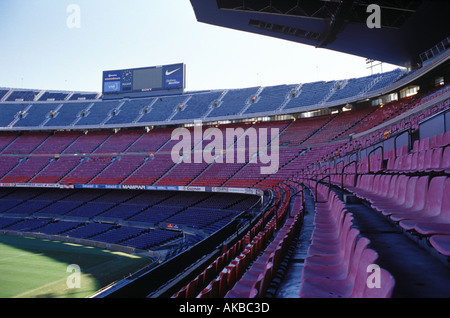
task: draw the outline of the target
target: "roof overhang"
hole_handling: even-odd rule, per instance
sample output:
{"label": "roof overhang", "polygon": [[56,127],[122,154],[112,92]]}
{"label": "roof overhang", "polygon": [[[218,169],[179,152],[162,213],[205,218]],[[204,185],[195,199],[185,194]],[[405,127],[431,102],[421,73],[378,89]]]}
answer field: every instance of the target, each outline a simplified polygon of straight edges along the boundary
{"label": "roof overhang", "polygon": [[[450,35],[450,1],[442,0],[407,0],[403,1],[383,0],[266,0],[190,0],[198,21],[209,24],[273,37],[350,54],[406,67],[420,67],[420,54],[442,41]],[[366,22],[372,19],[374,11],[367,10],[370,4],[379,5],[381,28],[370,28]]]}

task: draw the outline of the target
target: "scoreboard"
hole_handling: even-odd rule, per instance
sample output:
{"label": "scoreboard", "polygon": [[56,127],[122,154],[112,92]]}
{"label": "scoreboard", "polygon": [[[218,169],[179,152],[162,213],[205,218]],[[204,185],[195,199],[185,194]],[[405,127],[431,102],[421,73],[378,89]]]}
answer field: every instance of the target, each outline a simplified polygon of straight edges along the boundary
{"label": "scoreboard", "polygon": [[185,64],[181,63],[177,64],[139,68],[119,70],[104,71],[102,80],[103,94],[106,95],[110,94],[137,93],[170,90],[182,91],[185,87]]}

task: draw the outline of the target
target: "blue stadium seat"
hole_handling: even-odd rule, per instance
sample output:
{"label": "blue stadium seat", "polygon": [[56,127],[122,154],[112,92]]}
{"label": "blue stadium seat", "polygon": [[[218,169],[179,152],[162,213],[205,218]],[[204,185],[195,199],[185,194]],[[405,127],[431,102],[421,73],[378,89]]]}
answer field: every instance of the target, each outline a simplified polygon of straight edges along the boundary
{"label": "blue stadium seat", "polygon": [[187,102],[181,110],[179,110],[171,120],[176,120],[185,119],[183,120],[192,119],[199,119],[203,117],[206,113],[213,102],[217,100],[217,98],[221,95],[221,91],[217,92],[213,92],[201,93],[192,94],[192,96]]}
{"label": "blue stadium seat", "polygon": [[183,104],[187,97],[183,95],[178,95],[174,96],[164,96],[156,98],[154,102],[151,105],[150,109],[146,111],[143,115],[138,121],[140,123],[155,122],[160,121],[164,121],[168,120],[170,116],[174,113],[176,107],[177,107],[181,104]]}
{"label": "blue stadium seat", "polygon": [[20,112],[26,109],[29,104],[23,103],[3,103],[2,102],[1,107],[2,116],[0,116],[0,127],[6,127],[11,124],[19,113]]}
{"label": "blue stadium seat", "polygon": [[86,114],[82,114],[81,119],[76,122],[75,126],[84,126],[99,125],[103,123],[107,119],[108,115],[112,110],[118,106],[119,102],[117,101],[96,101],[89,109]]}
{"label": "blue stadium seat", "polygon": [[44,122],[48,117],[51,111],[55,109],[58,105],[53,103],[34,103],[26,112],[24,116],[17,121],[14,125],[14,127],[37,127],[44,123]]}
{"label": "blue stadium seat", "polygon": [[71,126],[76,120],[78,115],[90,105],[90,103],[84,102],[72,102],[70,103],[64,103],[52,117],[46,122],[44,126],[48,127],[67,126]]}
{"label": "blue stadium seat", "polygon": [[326,82],[322,81],[317,81],[319,82],[305,83],[302,85],[298,94],[287,103],[284,109],[288,109],[306,106],[318,104],[320,102],[324,99],[333,87],[336,81],[330,81]]}
{"label": "blue stadium seat", "polygon": [[235,89],[231,89],[227,91],[227,92],[221,100],[221,102],[218,106],[214,106],[213,110],[208,114],[207,118],[210,118],[222,116],[236,115],[240,113],[243,109],[246,104],[252,96],[255,96],[259,88],[260,87],[250,87],[252,88]]}
{"label": "blue stadium seat", "polygon": [[134,122],[139,116],[142,112],[152,101],[152,99],[138,99],[134,100],[126,100],[120,108],[119,113],[115,114],[105,123],[106,125],[115,124],[129,124]]}
{"label": "blue stadium seat", "polygon": [[249,108],[245,112],[245,114],[254,113],[274,111],[281,107],[284,102],[290,97],[290,92],[298,85],[280,85],[274,86],[265,87],[259,95],[256,102],[251,104]]}

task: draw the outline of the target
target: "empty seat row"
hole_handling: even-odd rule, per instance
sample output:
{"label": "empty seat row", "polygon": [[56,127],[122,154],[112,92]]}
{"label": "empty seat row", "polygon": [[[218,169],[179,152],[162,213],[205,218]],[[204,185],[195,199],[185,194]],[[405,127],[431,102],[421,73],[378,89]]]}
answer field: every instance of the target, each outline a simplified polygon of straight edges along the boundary
{"label": "empty seat row", "polygon": [[[274,270],[278,266],[280,257],[283,252],[282,245],[276,246],[278,241],[281,245],[284,240],[279,241],[275,240],[275,247],[272,243],[266,247],[265,246],[268,241],[273,235],[277,227],[277,220],[283,219],[286,213],[289,202],[290,193],[289,188],[283,185],[285,198],[281,201],[280,192],[277,192],[277,198],[276,202],[281,204],[275,212],[276,214],[266,213],[265,217],[260,220],[258,228],[265,224],[264,228],[257,232],[250,243],[246,245],[243,251],[223,269],[220,273],[197,297],[200,298],[220,298],[224,297],[228,298],[241,297],[250,298],[263,297],[270,281]],[[280,230],[281,234],[285,231]],[[262,252],[264,256],[260,256]]]}
{"label": "empty seat row", "polygon": [[427,173],[430,172],[441,172],[450,173],[450,131],[447,132],[418,140],[416,140],[413,144],[412,152],[403,154],[396,157],[393,157],[388,160],[387,171],[392,172],[406,173],[423,172]]}
{"label": "empty seat row", "polygon": [[430,244],[435,247],[444,255],[450,255],[450,245],[442,246],[446,239],[440,238],[438,243],[431,237],[435,235],[450,235],[450,185],[450,178],[445,176],[411,176],[401,174],[397,175],[364,175],[359,178],[356,186],[347,188],[360,198],[369,201],[372,207],[394,222],[398,223],[402,229],[424,236],[430,236]]}
{"label": "empty seat row", "polygon": [[291,217],[287,219],[283,226],[277,233],[273,240],[264,250],[262,254],[252,263],[250,267],[236,283],[225,296],[225,298],[265,298],[270,283],[280,266],[282,256],[286,254],[287,249],[292,241],[301,220],[303,210],[302,205],[302,197],[297,195],[293,207],[293,213],[291,213]]}
{"label": "empty seat row", "polygon": [[[249,232],[242,238],[225,251],[211,263],[199,274],[187,284],[180,289],[179,291],[172,295],[172,298],[196,298],[201,292],[203,297],[219,297],[220,280],[215,279],[219,274],[236,256],[241,254],[245,247],[248,249],[248,245],[251,233]],[[222,286],[225,281],[222,276]]]}
{"label": "empty seat row", "polygon": [[[206,116],[210,118],[237,115],[245,109],[247,113],[266,112],[275,110],[287,102],[286,108],[301,107],[318,103],[328,95],[337,81],[305,83],[296,97],[292,96],[297,85],[295,84],[223,90],[214,90],[207,92],[195,92],[181,95],[152,97],[129,100],[99,100],[96,93],[44,92],[36,90],[19,91],[7,89],[0,90],[0,99],[4,98],[9,93],[1,108],[15,106],[18,100],[24,105],[17,110],[9,112],[2,126],[8,126],[18,115],[18,110],[25,111],[25,106],[31,105],[26,109],[27,116],[19,117],[19,121],[13,125],[16,127],[44,125],[54,127],[94,125],[131,124],[135,122],[141,123],[158,121],[199,118]],[[351,83],[337,93],[346,92],[345,97],[356,97],[355,93],[372,81],[374,76],[349,80]],[[377,85],[384,85],[389,82],[380,81]],[[358,89],[348,90],[356,85]],[[387,71],[386,76],[392,73]],[[179,109],[179,104],[184,107]]]}
{"label": "empty seat row", "polygon": [[[264,214],[254,226],[250,228],[246,235],[239,240],[230,248],[225,251],[197,276],[172,296],[172,298],[224,298],[247,271],[249,267],[264,250],[265,246],[273,236],[274,232],[277,228],[277,221],[285,217],[289,203],[290,191],[287,186],[284,186],[285,196],[276,188],[274,199],[271,207]],[[262,295],[258,289],[258,293],[252,296]],[[265,262],[262,258],[259,262]],[[268,261],[266,265],[271,266]],[[256,278],[253,282],[257,282]],[[265,288],[268,285],[264,284]]]}
{"label": "empty seat row", "polygon": [[[314,227],[303,268],[299,296],[303,298],[354,298],[377,297],[390,298],[395,284],[395,280],[390,273],[376,265],[378,254],[374,250],[369,248],[370,240],[362,236],[358,229],[354,228],[352,214],[347,211],[344,204],[335,193],[325,186],[320,184],[316,185],[310,181],[309,186],[317,186],[316,209],[313,223]],[[369,266],[376,266],[380,269],[381,281],[380,286],[371,286],[367,284]]]}
{"label": "empty seat row", "polygon": [[245,246],[243,251],[237,256],[220,272],[218,276],[213,279],[197,296],[197,298],[223,298],[231,287],[240,279],[250,264],[255,260],[257,256],[262,250],[264,245],[269,239],[272,233],[273,227],[268,226],[267,228],[261,231]]}
{"label": "empty seat row", "polygon": [[412,151],[410,153],[408,145],[400,147],[381,153],[381,151],[369,156],[350,161],[349,158],[353,158],[355,153],[341,160],[335,159],[327,164],[319,167],[311,167],[308,172],[308,176],[318,178],[330,176],[331,182],[339,186],[354,187],[356,183],[362,175],[375,174],[388,174],[393,175],[398,174],[419,175],[446,175],[450,174],[450,131],[415,141]]}

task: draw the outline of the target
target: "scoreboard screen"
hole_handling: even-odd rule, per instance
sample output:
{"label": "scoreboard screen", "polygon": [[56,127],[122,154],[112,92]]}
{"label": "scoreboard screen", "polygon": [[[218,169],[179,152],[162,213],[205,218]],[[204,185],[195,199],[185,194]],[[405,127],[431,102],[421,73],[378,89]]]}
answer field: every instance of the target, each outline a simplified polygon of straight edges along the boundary
{"label": "scoreboard screen", "polygon": [[135,92],[147,92],[165,90],[170,90],[174,89],[181,90],[185,88],[185,64],[177,64],[131,69],[107,71],[104,71],[102,80],[103,86],[103,94],[115,94]]}

